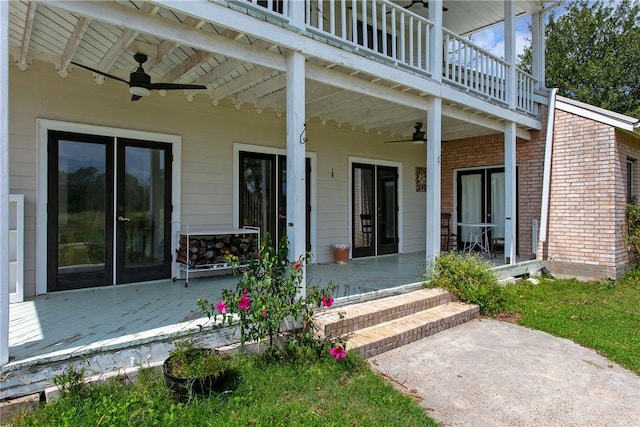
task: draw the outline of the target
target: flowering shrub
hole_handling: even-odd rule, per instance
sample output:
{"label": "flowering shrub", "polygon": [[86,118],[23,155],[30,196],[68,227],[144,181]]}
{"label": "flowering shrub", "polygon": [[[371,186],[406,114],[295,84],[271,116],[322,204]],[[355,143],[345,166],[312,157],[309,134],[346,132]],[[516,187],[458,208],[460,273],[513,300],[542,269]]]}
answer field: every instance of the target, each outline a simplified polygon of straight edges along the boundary
{"label": "flowering shrub", "polygon": [[[232,324],[234,314],[238,317],[242,345],[248,341],[261,341],[268,337],[270,349],[274,350],[274,339],[279,333],[287,334],[286,350],[290,351],[302,345],[310,346],[319,351],[326,344],[315,338],[313,320],[314,309],[321,307],[332,307],[334,300],[331,294],[335,287],[331,282],[326,289],[320,289],[316,286],[309,289],[306,298],[299,297],[303,284],[303,264],[308,260],[306,255],[293,262],[288,260],[288,241],[286,237],[282,238],[277,248],[272,245],[268,234],[259,244],[257,250],[247,257],[247,263],[234,291],[226,289],[222,291],[222,301],[211,303],[205,299],[198,299],[198,305],[209,318],[221,316],[223,323]],[[241,267],[238,259],[231,256],[227,261],[236,267],[235,271],[240,271]]]}

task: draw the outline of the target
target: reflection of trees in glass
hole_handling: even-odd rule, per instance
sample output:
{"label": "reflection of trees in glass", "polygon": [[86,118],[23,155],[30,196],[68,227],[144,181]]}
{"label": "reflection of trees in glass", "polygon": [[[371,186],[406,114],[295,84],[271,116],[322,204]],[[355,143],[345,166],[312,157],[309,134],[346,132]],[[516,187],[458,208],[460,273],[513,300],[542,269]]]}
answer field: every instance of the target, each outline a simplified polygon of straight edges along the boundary
{"label": "reflection of trees in glass", "polygon": [[68,213],[72,213],[90,210],[95,210],[104,211],[105,207],[105,202],[106,176],[105,172],[99,172],[97,168],[92,166],[78,169],[70,173],[63,171],[59,171],[59,187],[62,191],[59,194],[66,194],[66,204]]}

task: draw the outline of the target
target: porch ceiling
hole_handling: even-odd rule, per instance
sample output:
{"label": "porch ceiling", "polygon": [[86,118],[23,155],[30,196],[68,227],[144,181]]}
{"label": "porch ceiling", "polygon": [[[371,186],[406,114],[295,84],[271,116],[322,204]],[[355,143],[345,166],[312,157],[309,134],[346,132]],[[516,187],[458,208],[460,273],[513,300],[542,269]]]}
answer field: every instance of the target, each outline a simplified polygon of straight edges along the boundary
{"label": "porch ceiling", "polygon": [[[33,59],[54,63],[60,76],[65,77],[73,71],[92,76],[89,72],[70,63],[77,62],[128,81],[130,73],[138,67],[133,55],[138,52],[146,54],[149,60],[142,66],[154,82],[206,85],[207,91],[185,91],[186,100],[196,96],[209,96],[213,105],[224,99],[231,99],[236,106],[252,105],[259,111],[271,109],[278,113],[285,111],[285,74],[276,67],[264,66],[272,57],[275,64],[284,61],[285,49],[275,43],[263,40],[144,1],[101,2],[97,7],[107,8],[124,19],[116,25],[113,20],[79,12],[86,6],[65,6],[64,2],[33,2],[22,0],[9,2],[9,50],[19,68],[25,71]],[[427,94],[370,75],[363,71],[336,65],[317,58],[308,58],[308,69],[334,72],[354,80],[353,89],[343,89],[307,78],[306,97],[306,119],[316,118],[323,121],[379,133],[388,133],[394,137],[411,135],[415,121],[426,121],[423,105]],[[500,122],[480,111],[444,102],[441,139],[448,140],[499,132]],[[416,107],[393,104],[374,96],[362,87],[391,91],[401,96],[414,96]],[[207,51],[173,41],[173,33],[183,31],[195,37],[206,35],[212,38]],[[453,16],[459,13],[469,16],[463,3],[447,2],[450,25],[464,31],[463,25],[454,23]],[[140,32],[134,24],[142,16],[151,17],[150,27],[159,28],[166,26],[166,31]],[[243,47],[245,55],[231,55],[229,51],[234,44]],[[267,60],[257,61],[245,53],[253,51]],[[487,11],[486,22],[491,21],[491,13],[497,13],[493,4]],[[131,108],[143,108],[148,99],[131,104]],[[470,121],[463,116],[469,112],[481,119]],[[106,78],[93,73],[93,77],[99,85]],[[519,8],[540,2],[518,2]],[[122,84],[122,97],[129,97],[127,88]],[[486,2],[496,4],[502,8],[502,2]]]}

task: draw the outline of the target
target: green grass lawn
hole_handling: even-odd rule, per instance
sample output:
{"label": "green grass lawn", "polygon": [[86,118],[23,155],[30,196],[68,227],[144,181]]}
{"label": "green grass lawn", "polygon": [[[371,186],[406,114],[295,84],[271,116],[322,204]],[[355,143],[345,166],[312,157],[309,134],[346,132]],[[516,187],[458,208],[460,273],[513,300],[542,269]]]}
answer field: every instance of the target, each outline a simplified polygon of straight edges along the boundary
{"label": "green grass lawn", "polygon": [[640,375],[640,269],[629,273],[620,281],[581,282],[576,280],[558,280],[542,279],[539,285],[533,285],[521,280],[516,286],[507,286],[508,300],[507,310],[521,314],[518,324],[569,339],[597,351],[603,355]]}
{"label": "green grass lawn", "polygon": [[351,355],[339,361],[326,357],[313,361],[276,363],[249,357],[237,360],[240,378],[235,389],[206,398],[194,398],[188,403],[174,403],[157,370],[143,370],[138,381],[133,385],[126,386],[121,383],[113,382],[92,387],[86,396],[67,396],[57,403],[43,406],[40,411],[15,421],[15,426],[98,426],[289,426],[433,426],[437,425],[415,401],[397,391],[369,369],[359,357]]}

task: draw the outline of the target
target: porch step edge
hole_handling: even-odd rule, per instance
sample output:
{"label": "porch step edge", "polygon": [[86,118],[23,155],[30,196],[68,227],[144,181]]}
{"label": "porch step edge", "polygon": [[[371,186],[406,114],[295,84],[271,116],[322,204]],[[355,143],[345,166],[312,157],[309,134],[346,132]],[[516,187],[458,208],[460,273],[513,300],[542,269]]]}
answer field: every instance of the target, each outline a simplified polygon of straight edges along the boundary
{"label": "porch step edge", "polygon": [[451,293],[443,289],[435,288],[424,288],[415,291],[342,307],[332,308],[318,312],[314,320],[321,334],[329,337],[342,335],[419,312],[444,304],[448,304],[456,299]]}
{"label": "porch step edge", "polygon": [[385,322],[353,332],[345,338],[348,351],[355,351],[365,358],[369,358],[401,346],[406,345],[418,340],[474,319],[479,318],[479,306],[460,302],[452,302],[447,304],[435,307],[407,316]]}

